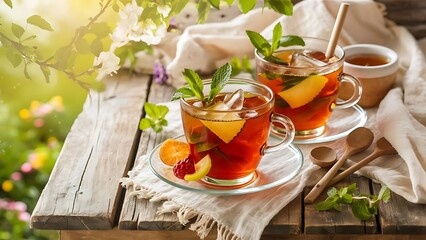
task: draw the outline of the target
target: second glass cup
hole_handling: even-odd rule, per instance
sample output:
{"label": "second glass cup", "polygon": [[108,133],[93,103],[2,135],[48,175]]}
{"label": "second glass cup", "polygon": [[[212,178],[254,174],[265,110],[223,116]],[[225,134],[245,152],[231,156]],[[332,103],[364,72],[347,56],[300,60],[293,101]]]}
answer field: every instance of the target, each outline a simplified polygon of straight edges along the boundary
{"label": "second glass cup", "polygon": [[[230,79],[219,94],[215,98],[212,105],[203,108],[201,101],[194,99],[181,99],[180,103],[183,127],[186,139],[190,146],[191,154],[196,162],[208,154],[212,160],[210,171],[202,181],[215,187],[243,187],[257,179],[255,171],[263,155],[285,148],[291,143],[295,135],[294,126],[289,118],[273,112],[274,100],[274,95],[271,89],[262,84],[252,80],[236,79]],[[284,127],[286,133],[277,145],[268,145],[268,139],[272,123],[277,123]],[[204,86],[203,90],[206,95],[211,87],[211,80],[203,81]]]}
{"label": "second glass cup", "polygon": [[[316,38],[303,37],[306,46],[297,46],[281,47],[275,51],[274,56],[279,58],[289,64],[281,64],[265,60],[263,56],[257,51],[255,51],[256,61],[257,80],[271,88],[275,95],[275,112],[288,116],[292,121],[295,127],[296,133],[296,138],[300,139],[317,137],[323,134],[326,130],[326,123],[334,109],[341,109],[351,107],[357,103],[361,97],[362,89],[360,82],[357,78],[342,72],[345,54],[343,49],[339,46],[336,46],[334,56],[329,59],[325,57],[328,41]],[[352,96],[348,99],[344,101],[338,99],[341,82],[346,82],[353,86]],[[283,130],[277,123],[273,130],[279,135]]]}

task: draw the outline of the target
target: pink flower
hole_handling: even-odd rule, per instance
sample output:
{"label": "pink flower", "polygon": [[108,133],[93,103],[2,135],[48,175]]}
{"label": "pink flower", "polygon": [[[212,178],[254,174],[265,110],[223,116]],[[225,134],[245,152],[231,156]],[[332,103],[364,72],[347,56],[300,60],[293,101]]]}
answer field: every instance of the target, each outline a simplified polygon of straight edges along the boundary
{"label": "pink flower", "polygon": [[28,173],[32,171],[32,166],[31,164],[27,162],[28,163],[24,163],[21,167],[20,170],[24,173]]}
{"label": "pink flower", "polygon": [[4,200],[5,199],[0,199],[0,209],[6,209],[8,206],[8,201]]}
{"label": "pink flower", "polygon": [[22,179],[22,174],[18,172],[13,172],[15,173],[12,173],[10,177],[12,179],[10,180],[17,181],[18,181]]}
{"label": "pink flower", "polygon": [[44,125],[44,120],[39,118],[38,118],[34,120],[33,123],[34,127],[39,128],[43,127]]}
{"label": "pink flower", "polygon": [[27,212],[19,212],[18,217],[18,219],[24,222],[28,222],[30,219],[30,214]]}

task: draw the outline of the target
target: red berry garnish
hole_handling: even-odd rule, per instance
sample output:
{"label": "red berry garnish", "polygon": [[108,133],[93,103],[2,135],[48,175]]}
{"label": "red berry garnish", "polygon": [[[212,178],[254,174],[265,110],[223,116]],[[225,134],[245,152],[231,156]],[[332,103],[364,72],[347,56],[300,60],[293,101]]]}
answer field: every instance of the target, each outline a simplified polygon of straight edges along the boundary
{"label": "red berry garnish", "polygon": [[174,165],[173,168],[173,172],[175,176],[181,179],[184,179],[184,176],[187,174],[191,174],[195,172],[195,165],[194,160],[190,157],[188,157],[183,160],[181,160]]}

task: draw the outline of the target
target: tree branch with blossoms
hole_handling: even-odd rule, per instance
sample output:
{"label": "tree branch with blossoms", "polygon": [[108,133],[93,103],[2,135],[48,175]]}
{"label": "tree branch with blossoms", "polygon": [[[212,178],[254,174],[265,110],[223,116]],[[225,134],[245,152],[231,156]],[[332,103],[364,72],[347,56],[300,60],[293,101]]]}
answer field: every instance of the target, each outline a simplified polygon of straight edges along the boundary
{"label": "tree branch with blossoms", "polygon": [[[89,21],[86,25],[77,28],[74,35],[68,44],[56,50],[53,56],[43,57],[39,47],[34,44],[35,35],[28,36],[24,27],[12,22],[4,24],[0,21],[0,36],[1,48],[6,48],[7,58],[15,68],[23,64],[24,68],[24,76],[28,79],[32,79],[27,70],[29,64],[38,65],[46,81],[49,82],[52,70],[64,73],[67,77],[86,89],[93,87],[93,81],[97,72],[97,79],[101,79],[109,75],[115,74],[129,59],[132,67],[137,59],[136,52],[144,51],[149,53],[153,53],[153,46],[157,45],[165,37],[171,22],[190,2],[196,3],[197,14],[197,23],[205,22],[211,9],[221,9],[221,7],[236,4],[242,13],[247,13],[255,7],[257,0],[162,0],[100,0],[100,9]],[[286,15],[291,15],[293,8],[291,0],[264,0],[264,6]],[[47,31],[54,31],[49,23],[41,16],[33,15],[27,19],[27,23],[34,26]],[[110,8],[118,14],[119,19],[113,31],[107,23],[99,21],[100,17],[106,13]],[[77,55],[91,54],[94,59],[93,65],[81,70],[75,68]],[[13,0],[2,0],[9,8],[13,8]],[[4,33],[3,28],[10,26],[11,34]],[[88,35],[96,36],[89,39]]]}

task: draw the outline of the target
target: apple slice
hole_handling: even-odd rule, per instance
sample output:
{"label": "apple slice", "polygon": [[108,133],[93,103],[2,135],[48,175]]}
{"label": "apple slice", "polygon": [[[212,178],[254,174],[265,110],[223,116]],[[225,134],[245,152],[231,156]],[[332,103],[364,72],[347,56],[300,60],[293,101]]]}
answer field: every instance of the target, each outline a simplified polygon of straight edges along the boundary
{"label": "apple slice", "polygon": [[296,85],[290,88],[278,93],[278,95],[282,97],[290,106],[292,109],[300,107],[310,102],[319,94],[326,84],[328,80],[326,77],[319,75],[311,75]]}
{"label": "apple slice", "polygon": [[[237,114],[232,112],[212,112],[205,116],[212,120],[201,120],[202,123],[217,136],[223,141],[227,143],[231,142],[241,131],[244,126],[246,121]],[[218,102],[209,108],[211,110],[216,110],[225,111],[230,109],[222,102]]]}
{"label": "apple slice", "polygon": [[183,178],[187,181],[197,181],[201,179],[207,175],[211,168],[211,159],[209,155],[208,154],[202,158],[199,162],[195,164],[195,172],[191,174],[186,174]]}

